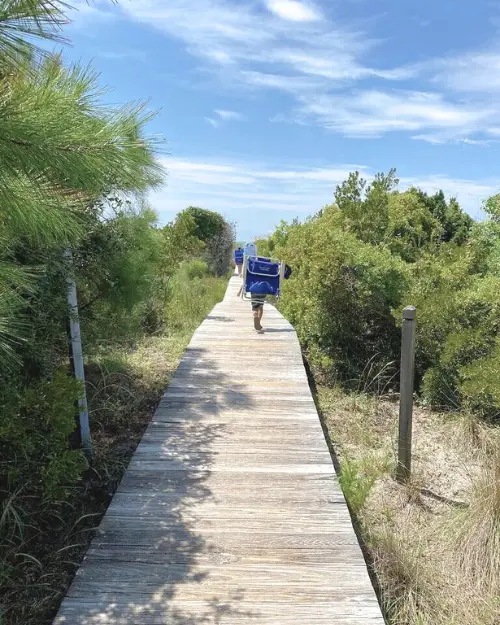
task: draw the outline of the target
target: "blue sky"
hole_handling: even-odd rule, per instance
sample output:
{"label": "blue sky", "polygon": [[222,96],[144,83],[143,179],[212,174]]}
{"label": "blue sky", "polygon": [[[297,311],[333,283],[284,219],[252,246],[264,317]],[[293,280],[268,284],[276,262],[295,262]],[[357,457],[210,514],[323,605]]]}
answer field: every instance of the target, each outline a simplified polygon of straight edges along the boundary
{"label": "blue sky", "polygon": [[357,168],[368,178],[396,166],[402,188],[415,184],[429,191],[441,188],[449,195],[456,195],[467,212],[479,218],[482,199],[500,190],[499,154],[500,136],[500,2],[457,0],[451,1],[342,0],[120,0],[116,6],[108,0],[68,0],[79,9],[70,13],[73,23],[66,29],[73,45],[65,50],[68,59],[91,62],[112,89],[105,98],[118,105],[131,100],[148,100],[150,108],[159,111],[148,132],[166,137],[164,163],[168,173],[165,186],[150,197],[163,223],[190,204],[216,210],[237,223],[240,239],[268,233],[281,219],[304,218],[332,200],[335,185]]}

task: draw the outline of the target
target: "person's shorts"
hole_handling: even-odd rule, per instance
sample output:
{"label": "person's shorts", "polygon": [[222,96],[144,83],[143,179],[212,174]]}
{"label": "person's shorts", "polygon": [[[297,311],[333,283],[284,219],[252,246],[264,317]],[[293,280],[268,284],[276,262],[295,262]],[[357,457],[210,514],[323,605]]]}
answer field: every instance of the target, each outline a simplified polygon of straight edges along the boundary
{"label": "person's shorts", "polygon": [[255,311],[259,310],[264,304],[266,297],[266,295],[260,294],[251,294],[251,298],[252,310]]}

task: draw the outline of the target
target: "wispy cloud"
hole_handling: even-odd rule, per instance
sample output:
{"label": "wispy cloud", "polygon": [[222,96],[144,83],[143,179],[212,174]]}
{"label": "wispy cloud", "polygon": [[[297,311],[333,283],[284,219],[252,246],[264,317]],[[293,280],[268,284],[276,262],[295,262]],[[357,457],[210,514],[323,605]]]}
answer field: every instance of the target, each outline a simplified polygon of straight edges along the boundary
{"label": "wispy cloud", "polygon": [[219,121],[211,117],[205,117],[204,119],[212,126],[215,128],[218,128],[220,124]]}
{"label": "wispy cloud", "polygon": [[232,121],[242,121],[246,118],[243,115],[235,111],[222,109],[217,109],[213,111],[213,116],[206,116],[205,119],[209,124],[216,128],[220,127],[222,123]]}
{"label": "wispy cloud", "polygon": [[467,54],[429,63],[429,70],[435,69],[435,73],[432,79],[434,83],[453,91],[464,93],[489,94],[500,92],[500,49],[494,49],[476,53]]}
{"label": "wispy cloud", "polygon": [[352,137],[376,137],[391,131],[404,131],[415,133],[424,130],[438,130],[445,138],[447,132],[454,136],[464,136],[494,114],[493,110],[486,108],[476,108],[461,104],[452,104],[437,93],[393,91],[389,92],[373,91],[363,91],[335,96],[324,95],[302,99],[301,114],[307,117],[313,117],[326,127],[343,133]]}
{"label": "wispy cloud", "polygon": [[[188,52],[211,66],[215,73],[222,69],[230,82],[257,84],[255,71],[264,78],[266,74],[285,80],[306,77],[322,79],[316,83],[318,88],[329,89],[343,86],[348,82],[375,76],[385,80],[398,80],[409,75],[406,68],[374,68],[365,62],[367,54],[376,43],[366,34],[328,17],[327,13],[311,4],[288,0],[269,0],[266,5],[271,11],[267,16],[263,15],[258,2],[242,1],[237,3],[224,0],[135,0],[122,5],[122,9],[132,18],[148,24],[183,42]],[[266,86],[263,79],[260,86]]]}
{"label": "wispy cloud", "polygon": [[236,111],[228,110],[217,109],[213,112],[220,117],[219,118],[223,120],[234,121],[240,121],[244,120],[244,116]]}
{"label": "wispy cloud", "polygon": [[[146,24],[181,42],[187,52],[198,60],[200,68],[233,89],[280,90],[286,94],[289,105],[278,118],[317,124],[333,132],[352,137],[377,137],[389,132],[407,133],[412,138],[433,143],[453,141],[487,144],[491,128],[500,126],[500,105],[491,94],[500,92],[500,49],[483,50],[446,59],[431,59],[397,66],[377,65],[373,52],[385,44],[359,28],[338,18],[336,3],[319,0],[134,0],[120,4],[110,10]],[[80,0],[76,0],[82,12],[110,12],[100,0],[89,7]],[[230,120],[215,112],[206,119],[213,125]]]}

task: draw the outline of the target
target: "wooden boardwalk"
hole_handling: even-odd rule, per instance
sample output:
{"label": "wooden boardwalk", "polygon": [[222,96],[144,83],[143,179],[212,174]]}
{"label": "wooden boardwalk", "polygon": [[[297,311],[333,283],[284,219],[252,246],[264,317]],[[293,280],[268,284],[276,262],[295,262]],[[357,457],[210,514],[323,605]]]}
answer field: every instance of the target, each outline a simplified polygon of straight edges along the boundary
{"label": "wooden boardwalk", "polygon": [[235,298],[240,282],[235,276],[230,282],[225,300],[214,309],[195,334],[131,462],[57,616],[56,625],[300,625],[383,625],[383,620],[338,482],[308,384],[295,331],[272,306],[266,306],[264,317],[265,334],[259,335],[253,329],[250,305]]}

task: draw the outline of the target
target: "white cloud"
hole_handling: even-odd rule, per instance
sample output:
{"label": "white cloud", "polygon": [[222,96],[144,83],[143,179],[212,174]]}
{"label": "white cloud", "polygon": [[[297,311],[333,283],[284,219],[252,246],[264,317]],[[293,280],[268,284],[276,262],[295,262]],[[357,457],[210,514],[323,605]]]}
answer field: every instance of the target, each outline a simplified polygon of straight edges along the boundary
{"label": "white cloud", "polygon": [[220,117],[219,118],[223,120],[228,120],[241,121],[245,118],[244,117],[243,115],[237,112],[229,110],[225,110],[217,109],[213,112]]}
{"label": "white cloud", "polygon": [[[136,0],[119,6],[132,18],[148,24],[183,42],[188,52],[210,66],[215,73],[222,72],[226,80],[234,86],[243,83],[257,85],[256,76],[260,73],[263,77],[267,74],[283,80],[307,77],[321,79],[315,83],[318,88],[327,89],[351,81],[374,76],[386,80],[398,80],[408,76],[407,68],[370,68],[362,59],[375,43],[364,33],[356,31],[331,20],[312,5],[290,0],[269,0],[269,7],[275,11],[265,18],[258,9],[258,4],[249,0],[234,3],[227,0]],[[268,86],[262,80],[259,86]],[[282,19],[287,14],[289,19]]]}
{"label": "white cloud", "polygon": [[431,63],[430,68],[438,68],[432,80],[438,84],[452,90],[467,93],[480,93],[489,94],[500,91],[500,52],[493,50],[480,53],[474,53]]}
{"label": "white cloud", "polygon": [[315,21],[321,19],[321,15],[318,10],[309,5],[299,2],[296,0],[267,0],[266,4],[269,10],[281,18],[285,20],[296,22],[306,22]]}
{"label": "white cloud", "polygon": [[[293,101],[275,119],[294,119],[300,123],[308,121],[349,137],[377,137],[389,132],[404,132],[413,138],[437,144],[452,141],[487,144],[490,128],[500,127],[500,106],[491,95],[500,91],[500,52],[495,49],[461,55],[456,58],[432,59],[397,67],[379,66],[373,60],[372,50],[384,43],[341,21],[335,14],[336,4],[323,0],[131,0],[111,9],[100,0],[89,7],[81,0],[76,0],[82,11],[91,14],[112,12],[146,24],[180,41],[189,54],[198,59],[199,67],[240,94],[242,88],[281,90]],[[398,81],[414,81],[411,90],[395,89]],[[226,118],[215,112],[206,120],[213,125]],[[368,79],[371,83],[369,90],[362,84]],[[262,7],[270,10],[263,16]]]}
{"label": "white cloud", "polygon": [[220,127],[223,122],[234,121],[242,121],[246,118],[243,115],[235,111],[221,109],[217,109],[213,111],[214,115],[209,117],[209,116],[204,117],[205,121],[206,121],[215,128]]}
{"label": "white cloud", "polygon": [[205,117],[204,119],[211,125],[215,128],[219,127],[219,121],[214,119],[210,117]]}
{"label": "white cloud", "polygon": [[[452,104],[436,93],[394,91],[390,92],[372,91],[362,91],[339,96],[322,95],[309,98],[302,98],[301,114],[308,118],[313,118],[326,127],[352,137],[376,137],[391,131],[405,131],[413,133],[429,129],[439,131],[443,140],[447,140],[451,137],[464,136],[484,124],[494,113],[493,109],[468,107],[464,104]],[[420,134],[414,137],[431,141],[436,143],[441,142],[438,136],[433,139],[431,135]]]}

